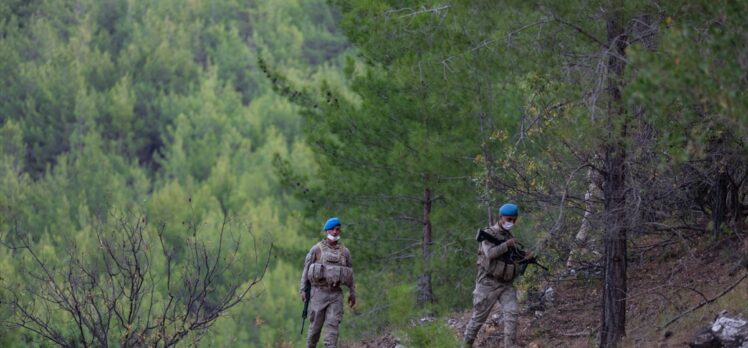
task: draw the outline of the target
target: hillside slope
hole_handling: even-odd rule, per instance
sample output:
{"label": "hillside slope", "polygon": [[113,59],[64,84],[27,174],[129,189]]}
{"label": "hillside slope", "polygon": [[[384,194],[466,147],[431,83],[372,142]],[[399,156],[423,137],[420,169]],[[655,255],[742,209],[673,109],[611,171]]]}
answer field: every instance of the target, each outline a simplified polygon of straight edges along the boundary
{"label": "hillside slope", "polygon": [[[698,330],[709,325],[722,310],[748,319],[748,239],[737,236],[717,243],[711,243],[705,240],[651,240],[641,243],[631,251],[633,256],[629,263],[627,325],[627,336],[623,342],[623,347],[686,347]],[[542,284],[542,289],[553,288],[553,302],[528,300],[526,294],[522,294],[519,330],[519,344],[528,347],[596,347],[600,324],[600,300],[601,282],[598,275],[585,275],[548,277]],[[498,304],[480,332],[475,347],[501,347],[503,329],[500,319],[500,308]],[[347,346],[356,348],[408,346],[407,337],[399,337],[399,330]],[[460,339],[471,314],[470,309],[442,319]]]}

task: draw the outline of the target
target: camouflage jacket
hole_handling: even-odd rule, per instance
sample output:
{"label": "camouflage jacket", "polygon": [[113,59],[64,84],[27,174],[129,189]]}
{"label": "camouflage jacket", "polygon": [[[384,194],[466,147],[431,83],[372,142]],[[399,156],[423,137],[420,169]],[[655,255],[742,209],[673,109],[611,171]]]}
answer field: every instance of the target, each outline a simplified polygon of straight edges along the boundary
{"label": "camouflage jacket", "polygon": [[[485,277],[489,277],[502,282],[510,282],[514,280],[519,273],[519,265],[515,262],[505,262],[503,257],[510,249],[506,242],[496,245],[489,241],[485,240],[480,243],[478,253],[478,258],[479,278]],[[499,240],[507,240],[515,237],[508,231],[496,224],[484,230]]]}

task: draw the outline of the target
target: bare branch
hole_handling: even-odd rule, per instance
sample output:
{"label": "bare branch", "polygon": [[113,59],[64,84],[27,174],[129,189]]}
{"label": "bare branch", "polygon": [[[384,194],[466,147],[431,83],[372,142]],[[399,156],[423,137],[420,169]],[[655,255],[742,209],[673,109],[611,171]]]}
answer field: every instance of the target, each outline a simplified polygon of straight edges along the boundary
{"label": "bare branch", "polygon": [[713,298],[703,301],[697,305],[686,311],[682,313],[670,320],[658,328],[661,330],[667,327],[683,317],[688,314],[708,304],[712,303],[725,295],[731,291],[736,287],[744,280],[748,278],[748,274],[744,274],[741,278]]}
{"label": "bare branch", "polygon": [[[112,340],[119,340],[121,346],[172,346],[189,336],[192,342],[197,342],[221,315],[241,302],[264,277],[272,258],[272,244],[269,244],[266,258],[253,275],[246,267],[237,272],[234,267],[240,259],[246,259],[240,246],[241,238],[225,238],[230,231],[231,220],[226,216],[219,225],[217,245],[210,245],[200,238],[197,221],[191,220],[185,226],[190,235],[183,259],[179,259],[168,242],[165,223],[158,225],[152,237],[147,234],[149,227],[145,218],[128,213],[113,220],[113,231],[107,233],[103,224],[96,228],[93,237],[98,247],[93,250],[81,250],[74,244],[64,247],[67,253],[60,271],[50,265],[56,265],[55,261],[47,260],[38,253],[30,239],[23,236],[18,243],[2,242],[8,249],[29,254],[33,270],[26,272],[29,281],[24,290],[6,288],[13,298],[0,304],[10,308],[11,318],[1,320],[2,325],[24,329],[60,346],[107,347]],[[159,277],[154,269],[153,246],[162,248],[156,255],[163,257],[165,277]],[[52,312],[65,312],[70,321],[53,320]],[[254,260],[259,261],[259,242],[254,240]],[[156,290],[161,286],[165,287],[165,294]],[[180,272],[175,275],[173,271],[178,264]],[[88,252],[92,252],[91,257],[83,258]]]}

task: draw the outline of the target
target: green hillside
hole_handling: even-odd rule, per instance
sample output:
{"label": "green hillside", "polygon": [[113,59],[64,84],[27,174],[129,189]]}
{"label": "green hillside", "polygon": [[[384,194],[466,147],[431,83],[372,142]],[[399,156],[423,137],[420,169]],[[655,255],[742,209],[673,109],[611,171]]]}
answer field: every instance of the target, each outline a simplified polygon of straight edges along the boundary
{"label": "green hillside", "polygon": [[[575,279],[597,286],[592,311],[598,326],[589,330],[589,345],[638,344],[626,334],[628,304],[627,283],[636,284],[642,260],[661,262],[647,253],[655,250],[676,257],[717,249],[715,272],[745,272],[748,157],[747,3],[739,1],[654,2],[638,1],[534,1],[226,0],[4,0],[0,7],[0,280],[0,347],[181,346],[302,347],[299,284],[304,255],[322,236],[322,223],[334,215],[343,221],[342,242],[351,250],[358,287],[358,305],[344,314],[341,341],[346,346],[393,330],[412,346],[454,346],[458,338],[439,321],[425,326],[413,324],[424,318],[445,318],[471,310],[476,268],[475,231],[496,221],[501,203],[517,202],[521,213],[513,234],[550,269],[549,273],[533,267],[515,284],[525,294],[574,273]],[[677,300],[665,312],[678,315]]]}

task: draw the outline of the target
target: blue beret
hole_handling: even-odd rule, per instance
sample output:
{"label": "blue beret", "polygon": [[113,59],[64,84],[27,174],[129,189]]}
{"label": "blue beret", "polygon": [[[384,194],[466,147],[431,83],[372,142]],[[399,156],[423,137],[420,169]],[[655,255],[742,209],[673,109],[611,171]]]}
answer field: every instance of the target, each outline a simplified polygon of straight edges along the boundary
{"label": "blue beret", "polygon": [[502,205],[499,210],[499,214],[502,216],[518,216],[518,206],[514,204],[510,203],[509,203]]}
{"label": "blue beret", "polygon": [[341,224],[339,218],[335,217],[328,219],[324,225],[323,231],[331,230],[336,226],[340,226]]}

